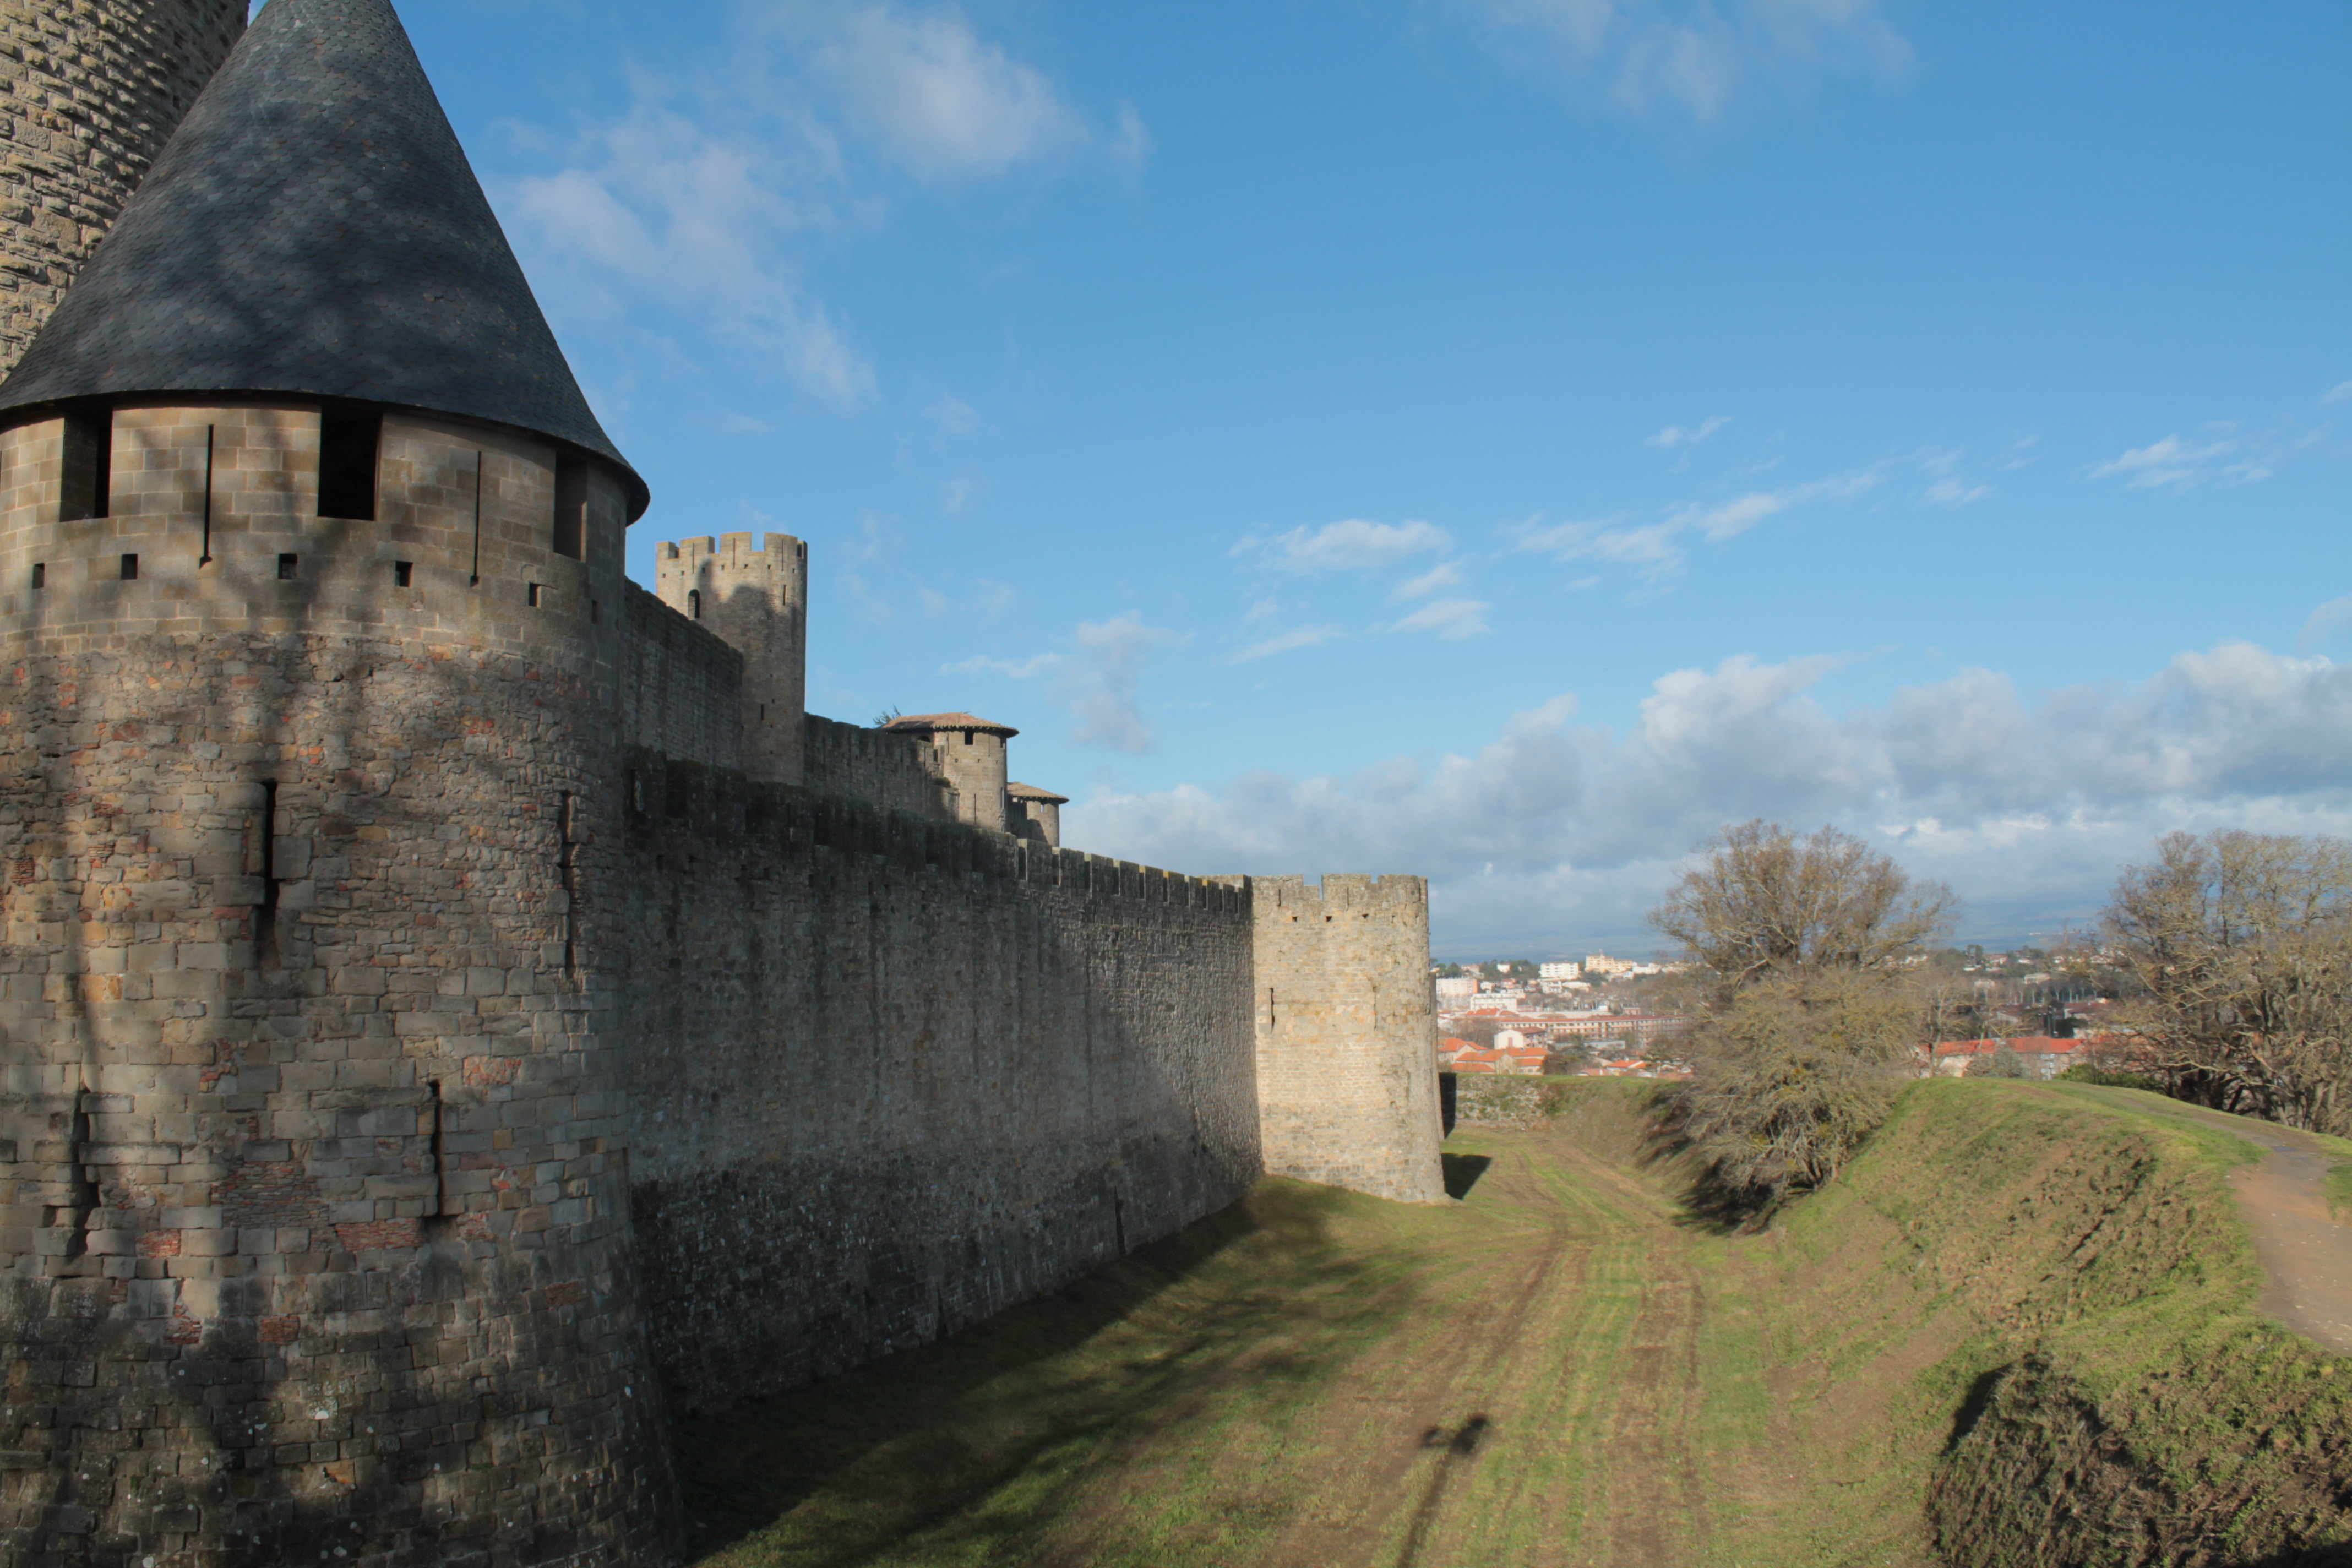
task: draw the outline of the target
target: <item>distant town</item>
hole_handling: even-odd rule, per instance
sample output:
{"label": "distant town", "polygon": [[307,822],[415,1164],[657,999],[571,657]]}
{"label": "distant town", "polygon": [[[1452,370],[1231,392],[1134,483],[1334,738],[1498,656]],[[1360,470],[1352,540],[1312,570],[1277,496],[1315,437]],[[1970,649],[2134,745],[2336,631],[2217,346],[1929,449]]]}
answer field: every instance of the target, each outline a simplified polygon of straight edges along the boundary
{"label": "distant town", "polygon": [[[1676,1047],[1694,1023],[1682,998],[1685,964],[1591,953],[1579,960],[1500,959],[1432,966],[1441,1073],[1686,1079],[1690,1068]],[[1993,1073],[2048,1079],[2076,1065],[2119,1072],[2134,1067],[2131,1036],[2110,1021],[2112,988],[2102,984],[2103,953],[2071,946],[2062,956],[2032,945],[1992,953],[1974,944],[1946,949],[1911,961],[1927,992],[1940,985],[1948,994],[1948,1018],[1968,1037],[1923,1038],[1915,1049],[1921,1077]]]}

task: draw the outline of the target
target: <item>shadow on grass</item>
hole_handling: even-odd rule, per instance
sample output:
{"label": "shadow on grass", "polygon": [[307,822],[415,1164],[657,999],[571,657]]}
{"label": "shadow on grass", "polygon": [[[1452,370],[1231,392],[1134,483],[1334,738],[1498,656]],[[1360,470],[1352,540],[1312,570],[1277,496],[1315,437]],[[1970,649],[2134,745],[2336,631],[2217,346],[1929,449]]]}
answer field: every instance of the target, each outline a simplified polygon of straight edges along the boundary
{"label": "shadow on grass", "polygon": [[1444,1169],[1444,1186],[1448,1196],[1458,1200],[1465,1198],[1493,1163],[1492,1157],[1446,1152],[1442,1155]]}
{"label": "shadow on grass", "polygon": [[809,1387],[678,1424],[676,1445],[691,1527],[690,1561],[835,1568],[887,1562],[1059,1561],[1039,1542],[1045,1529],[1072,1515],[1090,1454],[1209,1416],[1231,1399],[1282,1383],[1307,1389],[1335,1373],[1371,1337],[1404,1320],[1417,1304],[1412,1250],[1334,1237],[1334,1223],[1356,1210],[1380,1224],[1378,1200],[1272,1179],[1239,1203],[1044,1298],[1015,1307],[936,1344],[899,1353]]}

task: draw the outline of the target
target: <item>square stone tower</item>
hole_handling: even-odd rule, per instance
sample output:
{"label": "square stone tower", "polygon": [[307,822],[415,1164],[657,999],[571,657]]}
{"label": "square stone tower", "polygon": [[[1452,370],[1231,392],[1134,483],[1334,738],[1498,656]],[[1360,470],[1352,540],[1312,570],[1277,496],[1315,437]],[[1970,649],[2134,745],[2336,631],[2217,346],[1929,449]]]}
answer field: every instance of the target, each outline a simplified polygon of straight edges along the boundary
{"label": "square stone tower", "polygon": [[803,782],[807,579],[807,544],[793,536],[771,532],[755,547],[752,533],[743,532],[662,543],[656,551],[656,594],[665,604],[714,633],[743,655],[741,763],[753,778],[797,785]]}

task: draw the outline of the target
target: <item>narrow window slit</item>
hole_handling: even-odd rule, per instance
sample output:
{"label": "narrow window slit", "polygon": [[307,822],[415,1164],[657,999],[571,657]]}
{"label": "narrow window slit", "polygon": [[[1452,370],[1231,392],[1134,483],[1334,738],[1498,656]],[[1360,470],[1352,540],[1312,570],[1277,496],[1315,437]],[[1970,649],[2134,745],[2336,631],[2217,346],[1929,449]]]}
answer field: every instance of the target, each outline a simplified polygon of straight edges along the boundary
{"label": "narrow window slit", "polygon": [[559,855],[560,883],[564,893],[563,958],[566,975],[577,977],[578,900],[576,801],[572,794],[564,791],[560,797],[559,824],[560,836]]}
{"label": "narrow window slit", "polygon": [[282,581],[290,581],[298,578],[299,558],[296,553],[279,553],[277,559],[277,578]]}
{"label": "narrow window slit", "polygon": [[537,608],[543,607],[542,592],[542,584],[530,582],[528,585],[528,603],[530,607]]}
{"label": "narrow window slit", "polygon": [[126,552],[120,555],[119,569],[120,579],[123,581],[136,581],[139,576],[139,557],[136,553]]}
{"label": "narrow window slit", "polygon": [[37,590],[46,588],[46,563],[35,563],[32,568],[31,578],[31,588]]}
{"label": "narrow window slit", "polygon": [[698,590],[690,590],[688,595],[689,617],[696,620],[701,619],[701,596]]}
{"label": "narrow window slit", "polygon": [[395,585],[404,588],[413,586],[413,563],[403,561],[395,561],[394,564]]}
{"label": "narrow window slit", "polygon": [[278,831],[278,783],[265,780],[262,784],[264,795],[259,828],[258,860],[262,899],[254,914],[255,953],[257,967],[267,969],[279,966],[278,917],[279,886],[278,881],[275,848]]}

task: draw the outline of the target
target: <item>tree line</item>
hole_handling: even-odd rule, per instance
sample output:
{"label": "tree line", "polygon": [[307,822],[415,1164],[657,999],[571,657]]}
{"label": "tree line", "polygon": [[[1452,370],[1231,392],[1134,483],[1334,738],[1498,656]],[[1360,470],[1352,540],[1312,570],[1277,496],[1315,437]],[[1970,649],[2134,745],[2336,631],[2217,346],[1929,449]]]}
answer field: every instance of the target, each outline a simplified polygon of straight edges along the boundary
{"label": "tree line", "polygon": [[[2000,1028],[1973,991],[1924,958],[1951,931],[1959,905],[1948,887],[1911,879],[1891,858],[1831,826],[1806,836],[1759,819],[1727,828],[1709,842],[1649,919],[1690,961],[1685,1005],[1697,1019],[1685,1049],[1695,1075],[1677,1094],[1675,1113],[1727,1204],[1754,1212],[1833,1180],[1885,1117],[1902,1084],[1916,1074],[1916,1046]],[[2126,868],[2098,924],[2099,942],[2053,954],[2053,963],[2126,993],[2112,1021],[2134,1070],[2177,1098],[2308,1129],[2352,1135],[2352,845],[2337,838],[2230,832],[2163,837],[2151,861]]]}

